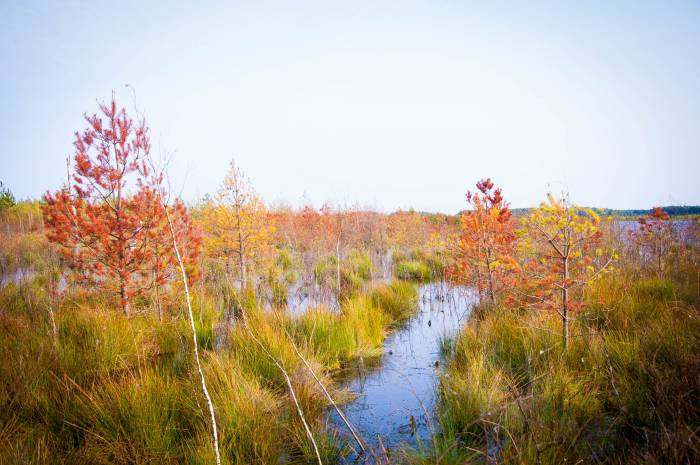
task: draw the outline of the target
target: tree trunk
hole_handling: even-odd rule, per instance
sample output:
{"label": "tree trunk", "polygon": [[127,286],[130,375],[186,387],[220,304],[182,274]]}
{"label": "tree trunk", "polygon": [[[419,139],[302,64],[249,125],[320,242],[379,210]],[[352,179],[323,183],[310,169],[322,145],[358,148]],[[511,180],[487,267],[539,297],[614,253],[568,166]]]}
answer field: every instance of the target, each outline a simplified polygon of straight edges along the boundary
{"label": "tree trunk", "polygon": [[340,271],[340,238],[338,238],[337,243],[336,250],[337,272],[337,283],[338,295],[340,295],[341,286]]}
{"label": "tree trunk", "polygon": [[490,254],[488,249],[486,249],[486,261],[488,276],[489,294],[492,306],[496,303],[494,285],[493,278],[493,271],[491,268]]}
{"label": "tree trunk", "polygon": [[562,312],[563,334],[563,344],[565,350],[568,347],[569,335],[568,292],[567,282],[568,280],[568,259],[564,258],[563,262],[564,266],[563,271],[562,302]]}
{"label": "tree trunk", "polygon": [[130,315],[129,314],[129,306],[128,295],[126,291],[126,284],[124,280],[120,280],[120,298],[123,311],[126,316]]}
{"label": "tree trunk", "polygon": [[153,271],[154,279],[154,283],[155,297],[157,310],[159,321],[162,325],[163,318],[162,320],[162,309],[159,294],[158,278],[155,270]]}
{"label": "tree trunk", "polygon": [[246,267],[244,255],[242,250],[241,249],[240,256],[240,266],[241,286],[241,290],[245,289],[247,280],[246,277]]}
{"label": "tree trunk", "polygon": [[242,228],[240,205],[236,204],[235,206],[236,220],[236,225],[238,240],[238,248],[239,262],[241,285],[241,291],[245,288],[246,284],[245,267],[245,249],[243,233]]}

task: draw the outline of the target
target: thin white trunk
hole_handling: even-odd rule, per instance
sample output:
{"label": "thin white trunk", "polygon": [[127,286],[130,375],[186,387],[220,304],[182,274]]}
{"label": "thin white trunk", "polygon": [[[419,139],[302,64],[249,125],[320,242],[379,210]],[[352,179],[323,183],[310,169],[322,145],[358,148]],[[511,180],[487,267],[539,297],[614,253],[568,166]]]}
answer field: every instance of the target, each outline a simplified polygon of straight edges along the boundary
{"label": "thin white trunk", "polygon": [[359,446],[362,452],[367,451],[358,433],[339,407],[335,402],[323,383],[318,377],[308,362],[298,349],[287,329],[282,326],[282,322],[276,312],[280,325],[283,329],[295,353],[304,364],[321,388],[324,394],[336,411],[346,425],[351,434]]}
{"label": "thin white trunk", "polygon": [[170,216],[166,206],[161,200],[161,204],[165,212],[174,249],[181,273],[185,293],[188,312],[192,334],[193,346],[193,350],[197,368],[201,381],[203,391],[209,410],[212,429],[212,434],[217,465],[221,464],[218,441],[217,425],[212,401],[208,391],[204,375],[199,358],[196,329],[190,300],[190,296],[186,274],[180,253],[178,248],[175,234]]}
{"label": "thin white trunk", "polygon": [[275,358],[256,337],[251,330],[244,312],[243,317],[243,321],[244,325],[251,337],[261,348],[268,356],[280,371],[285,379],[287,385],[292,399],[294,403],[303,425],[306,433],[314,449],[317,459],[319,465],[323,465],[319,450],[310,428],[305,418],[292,384],[287,372],[278,359]]}
{"label": "thin white trunk", "polygon": [[58,334],[57,327],[55,319],[55,317],[52,305],[50,304],[48,308],[49,311],[50,321],[52,328],[52,333],[55,345],[58,341]]}

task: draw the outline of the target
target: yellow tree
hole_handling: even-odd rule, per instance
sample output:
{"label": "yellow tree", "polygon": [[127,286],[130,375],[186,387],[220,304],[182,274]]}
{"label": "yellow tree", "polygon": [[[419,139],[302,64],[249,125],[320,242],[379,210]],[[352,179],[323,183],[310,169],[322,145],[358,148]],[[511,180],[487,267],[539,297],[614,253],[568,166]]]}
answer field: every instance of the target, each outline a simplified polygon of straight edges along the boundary
{"label": "yellow tree", "polygon": [[522,221],[522,228],[519,232],[522,237],[520,242],[525,260],[524,270],[528,279],[522,281],[526,296],[537,304],[557,311],[562,319],[562,334],[564,347],[568,346],[571,313],[583,306],[581,290],[604,272],[611,270],[610,265],[616,257],[612,251],[603,251],[602,234],[599,227],[600,217],[592,210],[572,205],[567,194],[556,200],[550,192],[547,201]]}
{"label": "yellow tree", "polygon": [[387,228],[388,244],[395,251],[399,251],[403,252],[420,247],[426,241],[426,221],[424,217],[411,209],[408,211],[399,211],[389,215]]}
{"label": "yellow tree", "polygon": [[272,236],[275,227],[270,224],[265,205],[253,188],[249,180],[232,160],[229,169],[215,199],[207,202],[202,209],[203,228],[206,233],[205,246],[209,255],[225,260],[227,273],[233,267],[237,272],[241,288],[246,286],[250,278],[249,273],[269,258],[272,252]]}

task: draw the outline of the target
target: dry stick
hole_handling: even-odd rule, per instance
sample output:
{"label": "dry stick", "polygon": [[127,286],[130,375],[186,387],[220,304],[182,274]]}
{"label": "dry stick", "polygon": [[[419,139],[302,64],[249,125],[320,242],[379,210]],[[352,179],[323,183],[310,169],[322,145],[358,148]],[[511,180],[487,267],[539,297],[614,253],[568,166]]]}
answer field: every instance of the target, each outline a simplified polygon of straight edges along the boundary
{"label": "dry stick", "polygon": [[[515,400],[521,414],[525,423],[526,432],[533,433],[533,429],[530,423],[529,418],[524,409],[521,402],[521,397],[516,387],[509,383],[508,384],[509,388],[515,397]],[[535,441],[536,456],[537,464],[541,465],[540,450],[539,444]],[[528,372],[530,372],[530,359],[528,356]],[[520,452],[518,448],[519,459],[520,457]],[[512,435],[511,439],[515,445]],[[516,447],[517,450],[517,444]]]}
{"label": "dry stick", "polygon": [[48,308],[51,326],[52,334],[52,341],[55,349],[56,348],[58,347],[58,332],[53,309],[52,304],[49,304]]}
{"label": "dry stick", "polygon": [[[502,428],[510,438],[511,442],[515,448],[519,460],[522,455],[518,446],[514,438],[510,432],[508,428],[499,423],[484,419],[483,422],[488,423],[496,427],[494,429],[497,435],[498,428]],[[498,449],[501,451],[502,449],[499,445]],[[497,442],[499,437],[496,437]],[[493,460],[497,462],[496,458]]]}
{"label": "dry stick", "polygon": [[340,295],[341,286],[340,273],[340,235],[339,235],[337,240],[336,251],[337,273],[337,283],[338,295]]}
{"label": "dry stick", "polygon": [[57,328],[53,306],[56,301],[55,294],[51,291],[49,299],[48,309],[52,331],[53,340],[55,347],[58,343],[58,333]]}
{"label": "dry stick", "polygon": [[323,465],[319,450],[310,428],[306,420],[292,385],[291,380],[283,366],[280,363],[265,347],[255,336],[249,326],[244,312],[243,317],[243,321],[244,325],[251,337],[269,357],[280,371],[285,379],[287,385],[291,396],[304,427],[307,435],[312,443],[319,465]]}
{"label": "dry stick", "polygon": [[[387,465],[390,464],[390,461],[388,453],[384,445],[382,440],[381,435],[377,434],[378,444],[379,442],[379,447],[382,452],[385,459]],[[380,464],[378,465],[381,465],[381,462],[377,462]]]}
{"label": "dry stick", "polygon": [[[196,387],[189,365],[190,364],[185,364],[185,370],[186,370],[192,391],[192,393],[196,403],[198,411],[202,414],[204,414],[203,410],[199,402],[195,387]],[[183,349],[186,349],[186,343],[183,336],[179,341]]]}
{"label": "dry stick", "polygon": [[[410,381],[410,379],[402,373],[405,380],[408,385],[411,392],[418,402],[420,407],[424,414],[426,419],[426,423],[430,431],[431,436],[431,440],[433,444],[433,450],[435,454],[435,465],[439,465],[440,461],[438,454],[437,443],[437,437],[436,430],[433,423],[430,413],[421,399]],[[419,435],[417,431],[415,431],[415,434],[420,447],[422,448],[421,442]]]}
{"label": "dry stick", "polygon": [[208,406],[211,420],[213,440],[217,465],[221,464],[218,441],[217,428],[213,404],[207,388],[199,357],[196,331],[192,309],[190,301],[190,296],[187,278],[181,256],[178,249],[177,242],[172,222],[166,206],[161,198],[161,204],[165,212],[174,249],[181,273],[186,299],[193,340],[193,348],[197,369],[199,373],[203,390]]}
{"label": "dry stick", "polygon": [[[438,461],[440,463],[442,462],[443,458],[445,458],[449,452],[455,448],[460,445],[459,439],[465,436],[465,432],[472,426],[484,421],[483,414],[478,418],[476,419],[464,426],[463,426],[461,431],[456,434],[456,440],[449,446],[445,450],[440,457]],[[507,403],[506,403],[491,411],[493,413],[499,412],[507,408],[516,401],[512,401]],[[465,448],[478,454],[486,456],[486,454],[482,451],[466,446]],[[519,397],[522,399],[529,399],[535,396],[532,395]]]}
{"label": "dry stick", "polygon": [[157,310],[159,319],[159,323],[161,323],[162,325],[163,320],[162,309],[160,301],[159,290],[159,288],[157,280],[156,272],[154,269],[153,273],[154,277],[154,286],[156,302]]}
{"label": "dry stick", "polygon": [[614,371],[612,365],[610,361],[609,355],[603,343],[603,353],[605,357],[608,366],[608,370],[610,374],[610,380],[615,394],[619,402],[621,403],[620,398],[621,397],[616,385],[615,380]]}
{"label": "dry stick", "polygon": [[52,327],[52,333],[55,339],[58,335],[56,323],[53,309],[51,305],[49,305],[49,312],[50,320]]}
{"label": "dry stick", "polygon": [[310,365],[300,352],[297,347],[288,331],[283,325],[277,312],[273,311],[277,317],[280,324],[297,356],[299,357],[321,388],[326,397],[334,408],[345,424],[364,454],[366,450],[362,440],[353,426],[336,403],[320,379],[319,379]]}

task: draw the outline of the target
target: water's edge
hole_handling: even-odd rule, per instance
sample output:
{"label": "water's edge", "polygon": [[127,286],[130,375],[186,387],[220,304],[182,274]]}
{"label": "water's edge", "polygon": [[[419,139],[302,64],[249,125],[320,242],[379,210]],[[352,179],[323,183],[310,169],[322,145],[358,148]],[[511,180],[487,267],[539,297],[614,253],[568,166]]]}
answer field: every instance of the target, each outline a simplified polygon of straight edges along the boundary
{"label": "water's edge", "polygon": [[[439,428],[435,417],[436,385],[441,367],[441,345],[454,337],[461,326],[465,324],[476,301],[476,296],[472,289],[440,283],[419,286],[419,300],[417,313],[388,336],[383,345],[383,355],[378,360],[363,364],[361,360],[355,372],[341,386],[357,394],[357,398],[342,407],[347,417],[359,431],[371,447],[377,447],[380,435],[383,446],[390,450],[405,444],[417,447],[429,447],[430,438]],[[328,410],[328,424],[344,435],[344,426],[334,410]]]}

